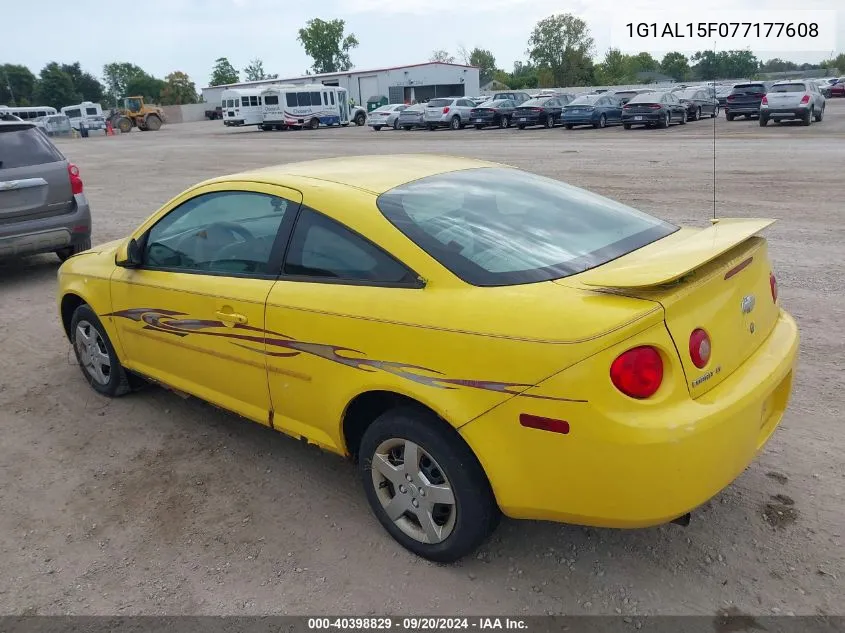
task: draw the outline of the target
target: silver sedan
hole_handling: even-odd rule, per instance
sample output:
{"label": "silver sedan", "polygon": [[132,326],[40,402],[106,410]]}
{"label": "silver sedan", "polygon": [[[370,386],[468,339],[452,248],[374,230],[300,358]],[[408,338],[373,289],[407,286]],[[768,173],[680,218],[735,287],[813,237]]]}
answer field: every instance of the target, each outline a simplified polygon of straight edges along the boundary
{"label": "silver sedan", "polygon": [[398,118],[400,113],[408,107],[406,104],[389,104],[380,107],[370,112],[367,118],[367,125],[371,126],[376,131],[380,130],[384,127],[392,127],[394,130],[399,128]]}

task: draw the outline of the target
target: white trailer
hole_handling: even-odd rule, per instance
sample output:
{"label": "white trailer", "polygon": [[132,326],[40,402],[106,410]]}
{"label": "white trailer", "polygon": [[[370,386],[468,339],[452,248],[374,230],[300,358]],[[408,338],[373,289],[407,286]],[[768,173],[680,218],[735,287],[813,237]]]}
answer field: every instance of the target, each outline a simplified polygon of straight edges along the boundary
{"label": "white trailer", "polygon": [[264,90],[261,94],[264,104],[262,129],[266,130],[292,127],[317,129],[320,125],[331,126],[339,125],[346,126],[350,121],[348,93],[344,88],[319,84],[273,86]]}
{"label": "white trailer", "polygon": [[103,114],[101,104],[87,101],[76,105],[66,106],[61,108],[61,113],[68,117],[73,128],[79,130],[83,124],[90,130],[106,130],[106,118]]}
{"label": "white trailer", "polygon": [[223,91],[221,104],[222,106],[223,122],[225,126],[242,126],[261,125],[263,121],[263,103],[260,89],[228,89]]}

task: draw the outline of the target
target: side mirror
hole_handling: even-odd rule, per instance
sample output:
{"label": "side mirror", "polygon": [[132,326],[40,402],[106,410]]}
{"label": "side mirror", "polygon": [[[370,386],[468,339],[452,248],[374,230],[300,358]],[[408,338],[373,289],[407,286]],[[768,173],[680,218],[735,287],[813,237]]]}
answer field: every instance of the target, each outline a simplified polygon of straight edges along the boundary
{"label": "side mirror", "polygon": [[141,247],[135,238],[123,243],[117,250],[115,257],[115,265],[127,268],[136,268],[141,266],[142,260]]}

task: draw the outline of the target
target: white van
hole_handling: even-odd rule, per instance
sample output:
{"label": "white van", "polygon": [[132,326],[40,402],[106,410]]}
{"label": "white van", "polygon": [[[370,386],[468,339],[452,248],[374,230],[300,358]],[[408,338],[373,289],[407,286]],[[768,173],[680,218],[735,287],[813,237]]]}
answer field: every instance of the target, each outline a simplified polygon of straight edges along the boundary
{"label": "white van", "polygon": [[317,84],[294,86],[273,86],[262,91],[264,106],[264,116],[262,129],[266,130],[290,127],[308,127],[316,130],[319,126],[350,125],[348,93],[344,88]]}
{"label": "white van", "polygon": [[56,115],[57,111],[55,108],[46,106],[12,106],[0,105],[0,114],[11,114],[23,120],[29,120],[47,116]]}
{"label": "white van", "polygon": [[262,89],[227,89],[222,92],[221,102],[224,126],[241,126],[260,125],[263,121],[263,110]]}
{"label": "white van", "polygon": [[88,130],[106,130],[106,120],[102,110],[101,104],[88,101],[82,103],[61,108],[61,114],[67,116],[73,128],[79,130],[83,122]]}

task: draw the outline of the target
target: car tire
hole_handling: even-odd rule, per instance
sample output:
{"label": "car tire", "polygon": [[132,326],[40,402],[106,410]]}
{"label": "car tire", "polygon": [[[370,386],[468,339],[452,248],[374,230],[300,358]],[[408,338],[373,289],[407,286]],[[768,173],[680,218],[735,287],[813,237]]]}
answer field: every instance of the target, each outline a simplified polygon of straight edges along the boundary
{"label": "car tire", "polygon": [[373,126],[373,130],[376,131],[380,131],[382,128],[382,126],[378,125],[377,126]]}
{"label": "car tire", "polygon": [[320,123],[319,119],[315,117],[310,120],[309,125],[310,129],[315,130],[319,128]]}
{"label": "car tire", "polygon": [[[501,515],[488,480],[475,455],[455,430],[447,427],[435,414],[422,408],[404,407],[390,410],[378,417],[364,432],[358,456],[358,468],[369,504],[380,523],[399,544],[421,557],[440,563],[454,562],[476,549],[494,530]],[[405,471],[405,455],[413,447],[416,462]],[[430,502],[434,485],[444,501],[439,504]]]}
{"label": "car tire", "polygon": [[762,127],[768,126],[767,125],[769,121],[769,118],[765,116],[760,116],[759,119],[759,126]]}
{"label": "car tire", "polygon": [[702,114],[701,107],[697,107],[692,120],[695,121],[699,120],[702,118]]}
{"label": "car tire", "polygon": [[405,131],[410,131],[412,128],[412,126],[402,126],[402,129]]}
{"label": "car tire", "polygon": [[76,357],[83,374],[93,389],[102,395],[110,397],[119,397],[131,391],[129,376],[122,366],[101,322],[89,305],[81,304],[73,313],[70,326],[70,336]]}
{"label": "car tire", "polygon": [[607,124],[606,116],[604,114],[600,115],[599,121],[593,124],[594,129],[595,128],[605,128]]}
{"label": "car tire", "polygon": [[802,123],[805,127],[811,125],[814,116],[814,112],[812,108],[803,116]]}
{"label": "car tire", "polygon": [[572,130],[573,128],[573,124],[565,124],[564,127],[568,130]]}
{"label": "car tire", "polygon": [[659,124],[660,129],[661,128],[667,128],[670,126],[671,122],[671,116],[670,112],[667,111],[662,119]]}
{"label": "car tire", "polygon": [[354,120],[356,126],[363,126],[366,122],[366,116],[362,113],[359,112],[355,117]]}
{"label": "car tire", "polygon": [[484,126],[482,125],[475,125],[475,129],[478,130],[482,130]]}
{"label": "car tire", "polygon": [[824,105],[815,116],[815,121],[820,123],[823,119],[824,115],[824,109],[825,111]]}
{"label": "car tire", "polygon": [[734,120],[734,115],[730,113],[726,113],[725,116],[726,120],[729,121],[729,122]]}
{"label": "car tire", "polygon": [[395,120],[394,121],[392,126],[394,130],[398,130],[400,126],[399,125],[398,118]]}
{"label": "car tire", "polygon": [[450,128],[453,130],[459,130],[461,127],[460,117],[456,115],[451,118],[450,123]]}
{"label": "car tire", "polygon": [[56,250],[55,253],[62,263],[72,256],[91,249],[91,241],[90,236],[81,242]]}
{"label": "car tire", "polygon": [[518,129],[523,130],[525,129],[526,125],[524,124],[518,124],[517,127]]}
{"label": "car tire", "polygon": [[433,131],[436,130],[437,126],[438,125],[430,124],[427,126],[429,131]]}
{"label": "car tire", "polygon": [[688,119],[686,110],[684,110],[682,114],[681,120],[679,122],[680,125],[686,125]]}
{"label": "car tire", "polygon": [[548,115],[545,117],[544,124],[545,128],[549,129],[553,128],[555,124],[553,115]]}
{"label": "car tire", "polygon": [[719,114],[720,110],[719,106],[716,106],[714,109],[713,113],[711,114],[711,118],[717,118]]}
{"label": "car tire", "polygon": [[632,126],[630,123],[623,123],[623,129],[628,130],[630,130]]}

